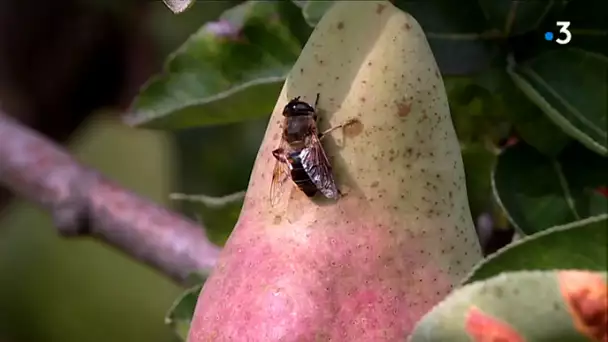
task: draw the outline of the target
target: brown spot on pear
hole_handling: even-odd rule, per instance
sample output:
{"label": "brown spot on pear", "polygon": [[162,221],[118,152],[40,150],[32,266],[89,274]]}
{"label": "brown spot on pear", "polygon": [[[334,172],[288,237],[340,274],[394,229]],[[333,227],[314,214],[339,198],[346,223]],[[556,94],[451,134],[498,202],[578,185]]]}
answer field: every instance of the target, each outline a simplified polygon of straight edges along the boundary
{"label": "brown spot on pear", "polygon": [[344,127],[344,135],[350,138],[357,136],[362,133],[364,129],[364,125],[358,120],[350,120]]}
{"label": "brown spot on pear", "polygon": [[483,312],[475,307],[471,307],[468,312],[465,319],[465,330],[474,342],[525,342],[525,340],[515,329],[504,322]]}
{"label": "brown spot on pear", "polygon": [[[449,292],[481,257],[476,235],[469,210],[459,145],[452,124],[442,78],[432,77],[437,65],[423,32],[416,20],[387,1],[337,1],[318,23],[283,86],[250,178],[250,183],[239,220],[224,248],[217,267],[207,280],[200,295],[189,334],[189,341],[314,341],[319,339],[337,341],[400,341],[412,331],[414,324]],[[274,159],[270,152],[277,146],[271,137],[282,128],[274,124],[288,100],[298,95],[312,103],[319,90],[321,115],[329,128],[357,117],[365,129],[342,146],[330,143],[324,145],[340,187],[348,189],[348,195],[331,202],[302,195],[272,207],[269,200],[270,179],[262,180],[260,175],[273,173]],[[419,102],[411,107],[407,123],[395,113],[394,102],[414,96]],[[332,65],[331,71],[300,73],[300,69],[318,70],[317,57]],[[406,157],[401,152],[405,147],[421,153],[418,158]],[[423,109],[442,120],[419,120]],[[410,23],[412,29],[403,32],[404,23]],[[328,86],[320,90],[315,85],[319,82]],[[381,16],[376,13],[378,6],[384,6]],[[342,30],[335,30],[340,21],[345,25]],[[284,218],[274,225],[276,215]],[[385,65],[391,72],[381,73]],[[430,181],[437,187],[425,186]],[[291,193],[301,193],[294,187]]]}
{"label": "brown spot on pear", "polygon": [[397,111],[397,115],[400,117],[407,117],[411,111],[412,106],[413,105],[404,98],[396,102]]}
{"label": "brown spot on pear", "polygon": [[562,295],[570,313],[574,324],[577,330],[588,337],[593,341],[602,342],[608,341],[608,284],[599,274],[585,271],[563,271],[559,273],[559,281]]}

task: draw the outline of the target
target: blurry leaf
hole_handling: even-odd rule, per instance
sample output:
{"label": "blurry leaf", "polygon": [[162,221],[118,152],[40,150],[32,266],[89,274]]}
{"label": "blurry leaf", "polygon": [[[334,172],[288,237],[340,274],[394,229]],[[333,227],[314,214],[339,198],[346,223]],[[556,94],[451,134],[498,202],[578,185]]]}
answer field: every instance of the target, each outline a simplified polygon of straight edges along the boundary
{"label": "blurry leaf", "polygon": [[478,264],[467,277],[463,284],[485,279],[495,276],[503,272],[530,270],[575,269],[584,269],[600,271],[608,269],[608,221],[608,215],[600,215],[565,225],[551,228],[542,232],[529,236],[515,242],[487,258]]}
{"label": "blurry leaf", "polygon": [[184,200],[193,203],[198,203],[199,207],[196,210],[195,218],[199,221],[201,225],[205,227],[205,231],[210,241],[218,245],[223,246],[230,235],[239,218],[243,204],[245,191],[236,193],[220,197],[214,197],[203,195],[172,194],[170,199],[177,200]]}
{"label": "blurry leaf", "polygon": [[527,98],[524,94],[511,80],[507,79],[505,85],[502,89],[501,93],[503,102],[501,104],[505,110],[505,115],[511,122],[521,138],[540,152],[549,156],[555,156],[571,141],[571,137],[564,133],[561,128],[555,124],[533,103]]}
{"label": "blurry leaf", "polygon": [[193,0],[163,0],[164,4],[172,11],[177,14],[182,12],[189,8],[194,2]]}
{"label": "blurry leaf", "polygon": [[[177,148],[180,152],[178,164],[179,171],[178,182],[174,192],[193,194],[205,194],[221,198],[225,194],[231,194],[247,188],[252,168],[267,125],[267,119],[260,119],[255,121],[211,127],[201,127],[178,131],[176,140]],[[196,218],[204,224],[207,234],[214,243],[222,245],[231,232],[238,218],[242,203],[242,198],[220,208],[212,208],[195,201],[178,201],[174,203],[181,213],[187,216]]]}
{"label": "blurry leaf", "polygon": [[245,191],[241,191],[227,195],[216,197],[202,194],[190,195],[188,194],[174,193],[169,196],[173,200],[179,200],[200,203],[210,208],[221,208],[227,205],[243,200],[245,195]]}
{"label": "blurry leaf", "polygon": [[[307,22],[302,12],[302,8],[294,3],[287,1],[278,1],[278,10],[282,17],[286,18],[285,24],[293,35],[298,41],[301,49],[306,43],[313,30]],[[299,50],[298,53],[299,56]]]}
{"label": "blurry leaf", "polygon": [[559,157],[560,164],[564,175],[570,188],[570,193],[575,200],[576,210],[583,216],[591,216],[601,214],[608,212],[608,197],[604,196],[598,192],[598,188],[608,185],[608,158],[602,157],[578,144],[570,144],[562,153]]}
{"label": "blurry leaf", "polygon": [[480,144],[489,151],[493,150],[497,142],[507,134],[511,126],[509,122],[504,119],[503,113],[504,109],[499,97],[495,96],[487,89],[481,86],[471,77],[453,76],[449,76],[444,78],[447,93],[453,122],[459,139],[463,145],[476,144]]}
{"label": "blurry leaf", "polygon": [[[542,153],[552,156],[558,154],[571,139],[567,134],[563,133],[562,129],[555,125],[535,104],[531,102],[515,84],[502,66],[496,66],[471,77],[472,87],[482,87],[487,93],[477,90],[476,93],[484,97],[484,112],[509,121],[510,128],[514,128],[519,137]],[[487,132],[496,125],[493,121],[490,126],[485,128]]]}
{"label": "blurry leaf", "polygon": [[203,272],[193,272],[188,275],[184,281],[183,280],[182,286],[189,287],[193,287],[202,284],[207,280],[208,274],[204,274]]}
{"label": "blurry leaf", "polygon": [[492,197],[491,182],[491,174],[497,155],[480,144],[468,144],[462,146],[462,154],[465,170],[468,199],[472,215],[476,217],[487,210],[488,203],[490,202]]}
{"label": "blurry leaf", "polygon": [[571,139],[567,134],[563,133],[562,129],[556,125],[533,103],[527,97],[514,83],[502,65],[487,70],[472,77],[474,84],[481,87],[489,92],[485,102],[488,106],[485,110],[501,117],[510,123],[522,139],[542,153],[552,156],[557,155]]}
{"label": "blurry leaf", "polygon": [[506,63],[506,59],[505,61],[501,61],[501,63],[479,73],[471,75],[471,79],[474,83],[483,88],[487,90],[493,96],[499,95],[504,89],[506,85],[511,85],[512,83],[505,69]]}
{"label": "blurry leaf", "polygon": [[171,194],[170,198],[173,200],[182,200],[200,204],[203,208],[199,211],[201,214],[200,221],[206,229],[207,235],[211,241],[218,245],[224,245],[239,217],[245,196],[245,191],[242,191],[224,196],[216,197],[199,194],[198,195],[176,194]]}
{"label": "blurry leaf", "polygon": [[[587,51],[599,53],[608,57],[608,21],[606,15],[608,12],[608,2],[604,0],[577,0],[568,2],[563,11],[561,16],[562,20],[567,20],[571,22],[570,30],[572,33],[572,39],[568,46],[581,48]],[[549,24],[555,25],[555,21]]]}
{"label": "blurry leaf", "polygon": [[535,58],[520,64],[511,65],[508,71],[515,82],[532,102],[536,104],[553,122],[559,126],[568,134],[601,155],[608,155],[607,126],[608,128],[606,97],[608,91],[606,75],[608,71],[608,57],[583,51],[578,49],[565,48],[547,52]]}
{"label": "blurry leaf", "polygon": [[165,324],[170,326],[182,341],[186,341],[196,306],[197,300],[203,284],[194,286],[184,292],[179,298],[175,300],[165,317]]}
{"label": "blurry leaf", "polygon": [[299,8],[290,2],[248,1],[225,12],[217,22],[208,23],[186,41],[169,59],[164,73],[153,78],[143,89],[133,103],[131,113],[125,118],[128,123],[154,128],[175,129],[187,127],[229,123],[269,116],[286,75],[297,58],[307,36],[305,25],[298,25],[296,32],[293,24],[304,23]]}
{"label": "blurry leaf", "polygon": [[[591,331],[604,331],[603,320],[581,315],[592,315],[593,310],[577,310],[577,304],[583,305],[587,308],[597,308],[600,317],[605,301],[606,272],[568,271],[529,271],[523,272],[504,273],[486,280],[473,283],[454,291],[442,302],[436,306],[419,321],[409,339],[412,342],[449,342],[490,341],[592,341],[587,334]],[[583,293],[590,294],[585,297],[574,295]],[[579,322],[585,322],[584,330]]]}
{"label": "blurry leaf", "polygon": [[230,235],[239,218],[243,204],[243,199],[226,205],[220,208],[210,208],[205,206],[201,206],[198,212],[200,212],[202,216],[202,220],[206,229],[207,235],[212,242],[218,245],[223,246]]}
{"label": "blurry leaf", "polygon": [[502,32],[506,35],[518,35],[537,28],[551,8],[555,4],[554,0],[523,1],[519,0],[478,0],[481,7],[492,28],[494,28]]}
{"label": "blurry leaf", "polygon": [[308,24],[313,27],[317,24],[328,9],[333,5],[334,1],[332,0],[328,1],[318,0],[308,0],[303,7],[302,11],[305,19]]}
{"label": "blurry leaf", "polygon": [[[487,68],[493,58],[499,56],[498,46],[491,40],[502,38],[497,30],[489,30],[486,20],[477,0],[463,0],[459,1],[449,0],[422,1],[416,0],[394,0],[394,5],[413,16],[419,23],[423,29],[442,73],[450,75],[461,75],[476,72]],[[314,26],[330,6],[332,1],[323,1],[309,0],[304,7],[305,16],[308,23]]]}
{"label": "blurry leaf", "polygon": [[442,73],[449,75],[463,75],[481,71],[489,67],[492,60],[501,55],[494,40],[502,38],[498,31],[490,29],[477,0],[464,0],[460,1],[446,0],[425,1],[411,0],[395,0],[395,5],[413,16],[419,23],[423,29]]}
{"label": "blurry leaf", "polygon": [[577,144],[563,151],[558,158],[552,158],[541,154],[527,144],[520,143],[505,150],[500,154],[492,176],[494,196],[505,212],[513,225],[520,233],[530,235],[554,226],[562,225],[592,216],[608,212],[608,200],[595,191],[598,185],[597,176],[606,170],[606,158],[592,157],[593,153],[584,154],[585,149]]}

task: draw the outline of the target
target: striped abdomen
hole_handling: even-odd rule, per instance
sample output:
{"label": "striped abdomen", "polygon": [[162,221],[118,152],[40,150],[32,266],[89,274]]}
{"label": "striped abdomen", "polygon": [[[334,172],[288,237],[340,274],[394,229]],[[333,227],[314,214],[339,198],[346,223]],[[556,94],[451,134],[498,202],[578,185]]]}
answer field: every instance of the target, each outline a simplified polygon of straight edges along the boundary
{"label": "striped abdomen", "polygon": [[309,197],[314,196],[318,190],[306,172],[302,164],[300,156],[300,151],[289,153],[288,159],[290,163],[291,167],[291,178],[301,191],[302,191]]}

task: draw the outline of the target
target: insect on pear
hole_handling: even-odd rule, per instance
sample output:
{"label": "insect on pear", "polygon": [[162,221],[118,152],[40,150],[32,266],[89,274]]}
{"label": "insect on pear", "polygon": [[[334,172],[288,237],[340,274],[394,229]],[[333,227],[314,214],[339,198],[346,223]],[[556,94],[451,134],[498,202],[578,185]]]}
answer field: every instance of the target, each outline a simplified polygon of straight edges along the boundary
{"label": "insect on pear", "polygon": [[336,185],[330,163],[322,146],[321,141],[326,135],[332,131],[345,126],[353,122],[353,119],[318,134],[317,123],[317,114],[316,110],[319,99],[319,93],[317,95],[314,107],[306,102],[300,100],[299,96],[290,100],[283,110],[284,118],[282,128],[283,130],[279,147],[272,152],[277,161],[274,167],[270,192],[270,199],[273,206],[279,202],[286,187],[287,180],[291,179],[299,189],[309,197],[313,197],[317,192],[321,192],[326,198],[337,199],[341,194]]}

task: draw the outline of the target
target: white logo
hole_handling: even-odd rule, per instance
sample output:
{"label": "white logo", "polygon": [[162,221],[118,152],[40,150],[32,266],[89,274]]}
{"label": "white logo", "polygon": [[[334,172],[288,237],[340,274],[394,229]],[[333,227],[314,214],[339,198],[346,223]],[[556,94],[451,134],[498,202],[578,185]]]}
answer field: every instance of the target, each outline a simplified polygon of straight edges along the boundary
{"label": "white logo", "polygon": [[561,45],[563,45],[568,44],[571,40],[572,36],[570,31],[568,29],[569,25],[570,27],[570,22],[568,21],[560,21],[556,22],[556,24],[560,28],[559,33],[565,34],[565,38],[564,39],[560,38],[556,39],[555,42]]}

